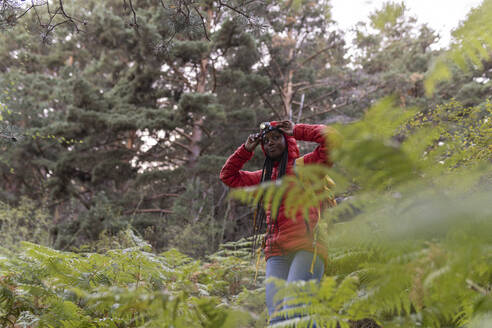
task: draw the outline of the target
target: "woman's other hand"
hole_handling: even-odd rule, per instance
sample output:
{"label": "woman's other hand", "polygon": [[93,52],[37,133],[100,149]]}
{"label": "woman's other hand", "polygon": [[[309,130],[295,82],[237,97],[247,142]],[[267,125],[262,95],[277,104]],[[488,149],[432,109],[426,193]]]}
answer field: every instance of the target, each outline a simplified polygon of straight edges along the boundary
{"label": "woman's other hand", "polygon": [[293,136],[294,124],[292,121],[286,120],[278,123],[277,126],[282,132],[289,136]]}

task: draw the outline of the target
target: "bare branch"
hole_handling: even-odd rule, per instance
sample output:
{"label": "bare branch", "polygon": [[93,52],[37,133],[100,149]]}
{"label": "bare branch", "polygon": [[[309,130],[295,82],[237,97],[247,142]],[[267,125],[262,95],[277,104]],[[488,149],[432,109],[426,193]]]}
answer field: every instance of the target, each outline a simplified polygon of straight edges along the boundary
{"label": "bare branch", "polygon": [[193,87],[190,82],[188,78],[185,77],[184,73],[179,70],[179,67],[177,67],[172,63],[174,62],[169,62],[168,64],[178,76],[181,80],[188,88],[189,90],[193,90]]}
{"label": "bare branch", "polygon": [[40,26],[44,26],[43,25],[41,21],[41,19],[37,10],[36,7],[33,7],[33,9],[37,18],[38,22]]}
{"label": "bare branch", "polygon": [[171,144],[176,145],[184,149],[190,153],[192,153],[193,152],[191,148],[188,146],[177,141],[169,141]]}
{"label": "bare branch", "polygon": [[321,87],[326,86],[326,83],[324,82],[318,82],[316,83],[305,85],[297,89],[296,88],[296,92],[317,87]]}
{"label": "bare branch", "polygon": [[194,9],[198,15],[199,15],[202,22],[203,28],[204,33],[207,40],[210,41],[211,41],[208,35],[207,28],[205,23],[205,19],[200,12],[195,6]]}
{"label": "bare branch", "polygon": [[61,0],[59,0],[60,8],[62,14],[75,28],[78,33],[80,30],[77,24],[76,25],[76,21],[81,24],[85,25],[85,22],[75,17],[68,15],[65,10],[63,5],[63,1]]}
{"label": "bare branch", "polygon": [[33,0],[31,0],[31,6],[27,9],[20,15],[16,17],[16,21],[17,20],[23,17],[28,12],[32,9],[36,7],[40,7],[45,5],[43,4],[35,4]]}
{"label": "bare branch", "polygon": [[309,102],[309,104],[305,106],[307,107],[311,107],[314,104],[322,100],[323,100],[332,95],[338,90],[336,89],[333,90]]}
{"label": "bare branch", "polygon": [[134,21],[133,23],[138,34],[138,30],[139,24],[138,26],[136,12],[133,6],[132,0],[129,0],[129,2],[130,8],[133,14],[133,21]]}
{"label": "bare branch", "polygon": [[272,110],[280,121],[282,118],[282,117],[277,111],[273,105],[268,101],[269,100],[265,98],[263,94],[259,93],[261,98],[262,98],[262,99]]}
{"label": "bare branch", "polygon": [[177,133],[180,135],[190,141],[192,141],[192,138],[187,134],[183,132],[176,129],[173,131]]}
{"label": "bare branch", "polygon": [[[46,30],[43,36],[43,41],[46,41],[50,33],[57,27],[64,24],[70,24],[77,32],[81,32],[79,24],[83,25],[87,24],[82,20],[68,14],[65,8],[63,0],[59,0],[55,2],[57,5],[56,9],[53,11],[48,0],[41,3],[37,3],[33,0],[31,0],[30,5],[27,9],[23,10],[22,13],[15,17],[16,21],[24,17],[29,11],[33,10],[40,27]],[[38,8],[46,7],[47,17],[45,23],[43,21],[39,12],[38,13]],[[62,19],[58,19],[60,16]]]}
{"label": "bare branch", "polygon": [[304,102],[305,94],[303,93],[301,97],[301,101],[300,103],[299,110],[297,118],[297,122],[300,122],[300,119],[302,115],[302,113]]}
{"label": "bare branch", "polygon": [[174,193],[161,193],[163,194],[159,194],[152,196],[146,197],[143,199],[147,200],[151,200],[163,198],[168,197],[178,197],[181,195]]}
{"label": "bare branch", "polygon": [[175,213],[171,210],[167,209],[135,209],[137,210],[132,210],[124,212],[126,215],[134,213],[159,213],[170,214]]}
{"label": "bare branch", "polygon": [[250,21],[251,19],[251,17],[244,12],[243,12],[235,7],[229,6],[231,5],[226,4],[219,0],[219,5],[222,6],[223,6],[245,17]]}
{"label": "bare branch", "polygon": [[[283,91],[282,87],[277,81],[274,77],[274,76],[267,66],[263,66],[265,69],[265,71],[269,77],[271,81],[278,90],[280,95],[284,94],[283,93]],[[283,73],[280,69],[280,66],[279,69],[279,70],[282,80],[284,77]],[[272,60],[274,63],[278,65],[274,60]]]}
{"label": "bare branch", "polygon": [[338,112],[338,113],[343,115],[343,113],[339,111],[339,109],[349,104],[349,103],[347,100],[346,102],[340,105],[339,105],[335,108],[328,108],[322,111],[319,111],[306,116],[302,118],[303,120],[314,117],[320,115],[328,113],[332,111]]}
{"label": "bare branch", "polygon": [[312,60],[321,54],[325,52],[331,48],[331,46],[327,46],[329,47],[326,47],[317,52],[306,59],[298,66],[299,68],[302,67],[308,62]]}
{"label": "bare branch", "polygon": [[57,27],[64,24],[69,23],[69,21],[67,20],[65,21],[63,21],[54,25],[49,25],[47,31],[43,37],[43,41],[46,41],[49,34],[50,33]]}

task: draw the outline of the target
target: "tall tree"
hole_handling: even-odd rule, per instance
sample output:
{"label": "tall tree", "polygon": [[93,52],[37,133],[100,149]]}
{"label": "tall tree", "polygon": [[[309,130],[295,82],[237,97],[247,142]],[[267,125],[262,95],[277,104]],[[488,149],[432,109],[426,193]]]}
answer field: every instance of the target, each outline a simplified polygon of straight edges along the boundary
{"label": "tall tree", "polygon": [[[267,1],[263,18],[268,29],[259,37],[259,46],[262,56],[261,64],[259,70],[269,77],[272,85],[270,90],[260,93],[262,100],[270,109],[277,119],[291,118],[295,120],[302,115],[302,106],[306,107],[305,112],[318,111],[329,111],[337,91],[331,83],[326,83],[325,79],[337,73],[338,69],[345,63],[345,43],[342,34],[333,27],[331,18],[329,1],[292,0],[288,1]],[[294,104],[299,107],[293,109]]]}
{"label": "tall tree", "polygon": [[439,53],[430,47],[438,40],[438,36],[427,25],[418,23],[415,17],[410,16],[404,2],[387,2],[379,9],[373,12],[369,18],[369,24],[359,23],[356,29],[354,62],[361,75],[361,82],[360,89],[365,90],[365,105],[369,107],[371,101],[390,94],[394,94],[400,98],[400,103],[403,107],[417,104],[425,105],[423,82],[425,73],[429,68],[433,58]]}
{"label": "tall tree", "polygon": [[[27,31],[20,24],[0,35],[2,46],[0,50],[0,82],[5,91],[7,86],[12,90],[4,102],[13,112],[4,115],[9,122],[25,129],[26,139],[1,154],[3,183],[7,192],[2,198],[12,200],[24,194],[39,200],[50,200],[56,220],[69,221],[101,215],[101,219],[111,217],[100,200],[107,199],[122,222],[151,216],[173,214],[174,221],[183,225],[203,217],[215,217],[216,212],[225,210],[209,200],[223,201],[225,194],[217,179],[212,179],[206,174],[217,173],[224,159],[223,146],[216,147],[234,133],[234,127],[240,124],[233,114],[228,118],[230,125],[226,125],[226,111],[236,112],[227,95],[217,96],[216,89],[226,90],[227,78],[232,71],[245,73],[245,79],[257,57],[254,43],[244,27],[251,27],[250,21],[219,2],[200,2],[191,7],[171,8],[148,1],[134,8],[136,17],[129,17],[127,10],[115,0],[102,3],[97,1],[82,2],[89,19],[84,33],[79,33],[69,24],[58,26],[43,43],[34,32],[40,30],[36,12],[29,12],[24,19]],[[173,202],[178,204],[199,186],[199,198],[193,198],[191,211],[185,212],[173,207]],[[230,56],[252,55],[249,64]],[[91,215],[79,214],[94,209]]]}

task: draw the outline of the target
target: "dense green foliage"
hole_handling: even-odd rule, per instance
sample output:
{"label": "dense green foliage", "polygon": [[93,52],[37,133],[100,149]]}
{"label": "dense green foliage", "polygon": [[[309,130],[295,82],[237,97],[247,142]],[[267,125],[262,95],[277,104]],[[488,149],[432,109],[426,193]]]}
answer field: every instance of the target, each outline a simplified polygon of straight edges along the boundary
{"label": "dense green foliage", "polygon": [[[215,7],[197,3],[190,19],[199,21],[201,15],[210,19],[208,30],[215,29],[216,33],[200,28],[179,28],[178,22],[167,26],[160,24],[170,18],[185,18],[155,3],[139,3],[139,32],[129,25],[127,13],[118,1],[82,1],[67,4],[65,10],[90,16],[83,33],[76,33],[70,24],[58,26],[43,43],[37,34],[38,19],[34,12],[27,14],[22,23],[1,34],[0,61],[3,121],[23,129],[24,136],[15,146],[2,148],[0,163],[3,187],[0,194],[2,200],[15,203],[24,195],[44,202],[58,224],[55,230],[55,246],[64,249],[75,249],[96,238],[105,230],[115,233],[130,223],[158,249],[170,246],[182,246],[182,241],[177,239],[178,232],[201,230],[210,219],[224,215],[224,190],[217,180],[209,177],[218,171],[225,158],[222,140],[234,130],[233,125],[223,129],[226,113],[238,121],[255,116],[249,100],[238,107],[239,98],[231,100],[227,95],[231,88],[263,87],[267,80],[250,73],[252,63],[236,62],[235,56],[257,58],[251,35],[240,29],[245,24]],[[222,240],[223,220],[211,224],[218,227],[203,237],[216,237],[210,248],[194,247],[186,250],[191,254],[204,256],[204,251],[213,251]],[[230,65],[212,66],[217,55]],[[193,203],[192,212],[180,205],[191,198]],[[232,78],[238,85],[229,85]],[[102,224],[94,224],[98,219]]]}
{"label": "dense green foliage", "polygon": [[464,71],[475,69],[483,70],[484,66],[484,62],[490,61],[490,52],[492,48],[492,42],[489,31],[492,27],[489,17],[489,15],[492,10],[492,1],[488,0],[484,0],[480,7],[473,10],[468,14],[468,19],[463,22],[453,33],[454,39],[450,50],[438,58],[434,64],[434,66],[426,80],[425,86],[428,93],[432,93],[438,82],[450,79],[452,74],[451,67],[455,66]]}
{"label": "dense green foliage", "polygon": [[[302,316],[278,325],[306,327],[315,322],[322,327],[428,327],[484,328],[492,325],[492,205],[492,126],[490,36],[491,0],[484,0],[455,31],[450,49],[435,50],[436,33],[409,15],[404,3],[386,3],[356,27],[353,44],[346,44],[345,32],[336,30],[328,1],[295,0],[285,1],[124,1],[72,0],[53,16],[44,5],[24,13],[16,1],[0,1],[0,302],[0,326],[15,327],[265,327],[266,318],[262,261],[256,283],[249,236],[254,206],[260,198],[274,210],[285,196],[290,213],[303,212],[334,195],[343,202],[323,212],[318,231],[330,254],[326,273],[320,285],[308,283],[284,286],[278,296],[293,306],[283,313]],[[218,173],[226,158],[262,121],[289,118],[296,122],[330,124],[340,132],[340,139],[331,139],[333,167],[299,166],[297,176],[286,176],[280,184],[268,184],[231,193],[246,204],[227,197],[228,189],[218,181]],[[263,156],[255,156],[244,169],[259,169]],[[325,190],[325,174],[337,183],[329,190]],[[312,150],[301,142],[301,152]]]}
{"label": "dense green foliage", "polygon": [[51,244],[50,231],[53,227],[50,217],[46,210],[41,208],[37,208],[35,202],[27,198],[23,198],[17,207],[13,207],[6,203],[0,203],[0,240],[2,240],[2,247],[11,249],[15,249],[20,242],[27,240],[42,245],[47,246]]}
{"label": "dense green foliage", "polygon": [[58,251],[30,243],[23,243],[21,249],[14,253],[3,250],[0,259],[0,322],[3,327],[196,327],[237,327],[255,322],[246,307],[259,292],[251,279],[252,269],[247,261],[231,256],[213,255],[211,262],[203,263],[192,259],[174,249],[157,255],[152,253],[149,245],[128,230],[120,238],[129,248],[111,250],[101,253],[71,253]]}

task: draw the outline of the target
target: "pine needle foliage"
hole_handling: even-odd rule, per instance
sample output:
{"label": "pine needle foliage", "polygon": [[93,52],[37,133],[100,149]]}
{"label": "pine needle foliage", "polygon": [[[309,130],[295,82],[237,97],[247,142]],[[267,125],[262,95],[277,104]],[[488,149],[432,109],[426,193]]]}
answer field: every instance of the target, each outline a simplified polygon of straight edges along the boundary
{"label": "pine needle foliage", "polygon": [[483,61],[489,61],[492,48],[492,39],[491,35],[492,27],[492,23],[490,19],[492,12],[492,0],[484,0],[481,5],[470,12],[467,18],[453,33],[454,41],[449,50],[435,60],[433,67],[427,75],[424,83],[427,95],[431,95],[434,91],[439,82],[445,81],[450,79],[452,75],[452,68],[456,67],[465,72],[473,68],[483,69]]}

